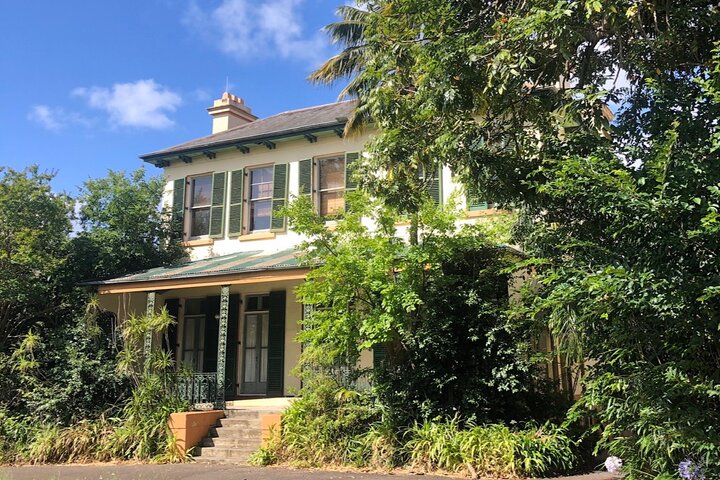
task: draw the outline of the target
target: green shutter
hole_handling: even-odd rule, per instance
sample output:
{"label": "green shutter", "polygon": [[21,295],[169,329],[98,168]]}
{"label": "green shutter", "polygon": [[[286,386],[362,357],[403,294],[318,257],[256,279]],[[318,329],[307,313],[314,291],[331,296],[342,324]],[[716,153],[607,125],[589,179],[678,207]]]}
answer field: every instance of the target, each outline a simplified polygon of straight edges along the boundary
{"label": "green shutter", "polygon": [[218,337],[219,331],[220,296],[212,296],[204,298],[203,307],[205,312],[203,366],[202,372],[207,373],[217,372]]}
{"label": "green shutter", "polygon": [[312,159],[306,159],[299,161],[298,191],[298,195],[310,195],[313,193],[312,186]]}
{"label": "green shutter", "polygon": [[174,238],[183,240],[184,224],[185,196],[185,191],[186,179],[182,178],[174,181],[173,186],[172,213],[171,220],[172,224],[171,226]]}
{"label": "green shutter", "polygon": [[222,238],[224,235],[224,220],[225,198],[226,172],[221,172],[213,174],[212,191],[212,202],[210,210],[210,220],[209,233],[211,238]]}
{"label": "green shutter", "polygon": [[485,210],[489,208],[489,204],[487,201],[483,201],[475,188],[470,187],[466,187],[466,211],[474,211]]}
{"label": "green shutter", "polygon": [[430,181],[428,185],[428,192],[431,198],[435,204],[439,205],[442,201],[442,197],[441,178],[442,166],[438,166],[437,170]]}
{"label": "green shutter", "polygon": [[357,182],[354,180],[353,175],[355,162],[358,160],[359,156],[358,152],[353,152],[345,154],[345,190],[352,190],[357,188]]}
{"label": "green shutter", "polygon": [[240,294],[231,294],[229,298],[229,307],[227,337],[226,360],[225,368],[226,380],[225,379],[226,398],[236,396],[237,374],[238,338],[239,318]]}
{"label": "green shutter", "polygon": [[284,231],[286,226],[286,217],[278,212],[285,207],[287,199],[288,164],[275,164],[273,171],[273,190],[272,207],[271,232]]}
{"label": "green shutter", "polygon": [[244,177],[243,170],[241,169],[230,172],[230,184],[228,230],[228,235],[231,237],[242,235],[243,198],[243,191]]}
{"label": "green shutter", "polygon": [[385,360],[387,356],[387,347],[383,344],[375,344],[372,349],[373,355],[373,368],[378,368]]}
{"label": "green shutter", "polygon": [[165,299],[165,307],[169,315],[173,318],[174,322],[169,325],[165,333],[162,345],[163,351],[169,354],[172,359],[174,365],[177,363],[176,354],[178,336],[179,302],[178,298]]}
{"label": "green shutter", "polygon": [[286,292],[282,290],[280,291],[271,291],[269,295],[269,314],[268,337],[267,381],[267,396],[283,396],[283,386],[285,326]]}

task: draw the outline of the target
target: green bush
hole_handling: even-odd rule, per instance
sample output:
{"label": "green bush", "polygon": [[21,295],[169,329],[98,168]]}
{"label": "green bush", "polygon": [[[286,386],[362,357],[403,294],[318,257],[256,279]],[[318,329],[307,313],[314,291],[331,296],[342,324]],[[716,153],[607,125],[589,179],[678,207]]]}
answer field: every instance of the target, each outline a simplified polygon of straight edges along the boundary
{"label": "green bush", "polygon": [[359,467],[388,468],[407,465],[427,471],[459,472],[466,469],[473,475],[502,477],[541,476],[568,473],[578,465],[577,442],[573,440],[565,429],[548,423],[543,425],[527,424],[523,428],[513,429],[501,424],[468,426],[457,417],[450,420],[437,419],[415,424],[408,428],[397,428],[384,420],[384,412],[370,392],[358,392],[341,389],[334,380],[324,377],[316,380],[303,396],[292,404],[283,417],[281,433],[253,456],[253,463],[263,465],[284,462],[305,466],[346,465]]}
{"label": "green bush", "polygon": [[576,465],[575,442],[569,438],[562,428],[548,424],[539,427],[531,425],[519,430],[512,430],[505,425],[493,424],[461,429],[456,418],[449,421],[428,421],[413,426],[405,434],[407,440],[403,447],[407,451],[413,466],[419,466],[427,470],[440,470],[454,472],[467,469],[474,475],[500,477],[517,476],[531,477],[566,473],[572,470]]}

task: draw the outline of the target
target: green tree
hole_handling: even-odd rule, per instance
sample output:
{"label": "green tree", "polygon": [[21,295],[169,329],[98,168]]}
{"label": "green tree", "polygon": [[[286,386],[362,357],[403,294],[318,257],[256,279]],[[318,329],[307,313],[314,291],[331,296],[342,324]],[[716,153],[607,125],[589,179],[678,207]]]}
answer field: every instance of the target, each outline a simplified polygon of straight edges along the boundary
{"label": "green tree", "polygon": [[[702,1],[675,2],[616,0],[485,2],[426,0],[371,0],[361,37],[366,48],[362,67],[354,68],[359,108],[366,109],[380,132],[369,145],[364,180],[371,191],[394,205],[404,202],[395,173],[435,159],[447,164],[482,195],[523,208],[516,236],[531,256],[521,267],[535,267],[539,288],[529,292],[523,314],[547,324],[562,341],[561,350],[571,361],[587,356],[597,361],[589,371],[583,403],[599,416],[604,446],[624,458],[630,477],[672,475],[686,456],[704,463],[714,476],[720,463],[719,371],[720,270],[717,220],[720,161],[718,157],[718,55],[715,49],[720,39],[720,12],[714,2]],[[369,174],[378,171],[389,173],[379,178]]]}
{"label": "green tree", "polygon": [[128,175],[123,172],[109,171],[107,177],[85,181],[78,197],[81,230],[73,241],[73,251],[79,274],[85,276],[84,280],[116,276],[174,262],[184,257],[185,251],[181,244],[173,239],[168,213],[160,208],[164,185],[162,177],[146,178],[144,169],[140,168]]}
{"label": "green tree", "polygon": [[[396,226],[401,217],[390,208],[385,208],[358,192],[349,196],[349,210],[331,231],[326,228],[325,220],[314,212],[307,198],[293,202],[289,210],[292,229],[310,238],[303,246],[303,262],[314,267],[296,291],[302,302],[316,307],[306,319],[299,340],[304,343],[300,372],[307,374],[306,383],[319,371],[334,377],[348,389],[367,371],[356,368],[362,351],[372,349],[384,352],[372,375],[376,394],[389,413],[386,420],[397,428],[407,427],[415,421],[459,415],[462,422],[520,421],[531,418],[530,405],[540,398],[532,366],[535,360],[529,354],[531,326],[510,323],[507,318],[509,274],[503,270],[509,266],[515,253],[490,241],[484,228],[467,226],[457,233],[452,207],[440,208],[427,200],[418,213],[418,242],[410,244]],[[546,409],[537,415],[545,419],[551,413]]]}
{"label": "green tree", "polygon": [[68,237],[71,227],[72,200],[66,195],[52,192],[50,184],[54,174],[41,172],[37,166],[32,166],[20,172],[6,167],[0,167],[0,354],[36,323],[46,320],[54,314],[58,306],[53,300],[61,288],[58,279],[58,273],[67,262]]}

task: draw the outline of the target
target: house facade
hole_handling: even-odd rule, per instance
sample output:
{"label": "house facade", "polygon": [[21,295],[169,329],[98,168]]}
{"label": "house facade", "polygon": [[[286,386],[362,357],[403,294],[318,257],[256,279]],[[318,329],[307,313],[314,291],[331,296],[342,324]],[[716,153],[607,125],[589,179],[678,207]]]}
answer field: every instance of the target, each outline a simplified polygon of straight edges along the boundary
{"label": "house facade", "polygon": [[[178,322],[164,338],[146,338],[145,348],[166,348],[178,362],[194,372],[198,383],[213,383],[219,400],[257,396],[292,396],[300,389],[300,380],[291,374],[301,354],[301,346],[295,339],[304,315],[303,305],[295,298],[294,289],[303,281],[308,270],[297,263],[295,247],[303,238],[289,228],[287,218],[272,213],[300,194],[310,194],[317,211],[330,217],[344,210],[344,192],[355,187],[349,172],[372,132],[348,139],[342,132],[355,104],[342,102],[285,112],[258,120],[241,99],[227,92],[208,109],[213,123],[212,134],[140,157],[146,162],[163,169],[167,182],[163,200],[182,229],[182,239],[189,252],[189,261],[180,265],[158,268],[101,282],[97,286],[101,304],[122,319],[130,315],[159,310],[164,305]],[[440,203],[461,189],[446,167],[434,177],[431,192]],[[494,212],[488,205],[459,196],[469,214],[465,222],[473,222]],[[372,366],[373,356],[368,350],[361,358],[363,366]]]}

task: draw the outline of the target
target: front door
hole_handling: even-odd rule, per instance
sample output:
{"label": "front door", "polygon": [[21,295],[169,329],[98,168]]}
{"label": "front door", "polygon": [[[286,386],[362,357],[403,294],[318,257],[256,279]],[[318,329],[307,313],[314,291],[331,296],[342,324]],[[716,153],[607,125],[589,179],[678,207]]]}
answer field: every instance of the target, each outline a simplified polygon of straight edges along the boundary
{"label": "front door", "polygon": [[249,296],[244,320],[244,343],[243,366],[243,393],[250,394],[266,394],[267,390],[269,313],[269,296],[265,295]]}

